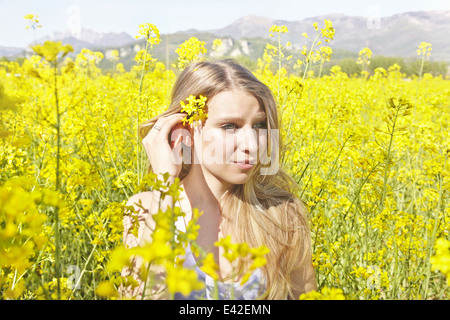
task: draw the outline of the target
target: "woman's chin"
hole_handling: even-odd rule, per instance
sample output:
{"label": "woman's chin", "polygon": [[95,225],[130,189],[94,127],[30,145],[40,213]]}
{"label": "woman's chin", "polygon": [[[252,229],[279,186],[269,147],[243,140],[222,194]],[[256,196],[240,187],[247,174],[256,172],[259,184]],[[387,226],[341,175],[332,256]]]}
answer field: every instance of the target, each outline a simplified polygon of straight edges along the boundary
{"label": "woman's chin", "polygon": [[240,184],[238,185],[244,184],[249,181],[251,176],[254,169],[255,168],[250,168],[252,169],[240,170],[242,169],[234,170],[227,175],[225,177],[227,182],[231,184]]}

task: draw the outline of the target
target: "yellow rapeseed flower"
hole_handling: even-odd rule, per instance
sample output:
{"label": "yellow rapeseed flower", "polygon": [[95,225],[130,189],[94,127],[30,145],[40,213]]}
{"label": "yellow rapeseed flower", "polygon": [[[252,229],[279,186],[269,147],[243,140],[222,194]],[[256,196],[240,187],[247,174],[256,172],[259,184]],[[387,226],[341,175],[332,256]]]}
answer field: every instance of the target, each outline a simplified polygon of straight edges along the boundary
{"label": "yellow rapeseed flower", "polygon": [[343,289],[323,287],[320,292],[316,291],[313,291],[300,295],[299,299],[302,300],[345,300],[345,297],[342,290]]}
{"label": "yellow rapeseed flower", "polygon": [[288,32],[288,28],[284,25],[280,26],[276,25],[272,25],[270,29],[269,30],[270,33],[269,36],[273,36],[275,32],[276,33],[281,34],[286,33]]}
{"label": "yellow rapeseed flower", "polygon": [[96,294],[102,297],[109,298],[117,298],[119,295],[117,290],[114,285],[114,284],[109,281],[103,281],[99,283],[95,290]]}
{"label": "yellow rapeseed flower", "polygon": [[61,41],[56,42],[50,41],[44,41],[46,42],[42,45],[36,45],[32,47],[33,51],[38,55],[43,57],[46,61],[53,62],[57,60],[59,54],[61,53],[63,58],[65,56],[70,52],[73,52],[73,48],[70,44],[62,45]]}
{"label": "yellow rapeseed flower", "polygon": [[372,52],[370,48],[365,47],[359,51],[359,55],[358,59],[356,63],[359,64],[363,64],[368,65],[370,64],[370,60],[372,56]]}
{"label": "yellow rapeseed flower", "polygon": [[335,34],[335,30],[332,24],[332,21],[330,20],[325,19],[324,22],[325,26],[321,30],[321,34],[327,43],[328,42],[331,40],[333,40]]}
{"label": "yellow rapeseed flower", "polygon": [[432,271],[437,270],[441,271],[445,275],[447,279],[447,285],[450,285],[450,241],[443,238],[437,238],[435,245],[435,249],[436,253],[430,258],[431,268]]}
{"label": "yellow rapeseed flower", "polygon": [[204,41],[201,41],[195,37],[191,37],[191,38],[187,40],[178,47],[175,51],[179,56],[177,65],[178,69],[182,70],[190,63],[197,60],[202,58],[207,52]]}
{"label": "yellow rapeseed flower", "polygon": [[213,41],[213,45],[212,46],[213,50],[217,50],[223,45],[223,41],[220,39],[218,38]]}
{"label": "yellow rapeseed flower", "polygon": [[197,121],[205,121],[207,117],[207,113],[205,112],[206,102],[207,98],[201,95],[198,98],[192,95],[185,99],[188,101],[187,105],[184,101],[180,101],[181,108],[181,112],[186,113],[186,117],[182,119],[184,126],[186,123],[191,124]]}
{"label": "yellow rapeseed flower", "polygon": [[151,45],[155,44],[159,44],[160,40],[161,42],[159,29],[153,24],[147,23],[143,24],[140,24],[139,27],[138,35],[135,36],[136,39],[143,38]]}
{"label": "yellow rapeseed flower", "polygon": [[219,277],[217,271],[218,273],[219,268],[214,259],[214,255],[212,253],[208,253],[204,259],[203,260],[201,269],[207,274],[217,281]]}
{"label": "yellow rapeseed flower", "polygon": [[432,48],[432,44],[430,43],[425,42],[421,42],[417,50],[417,55],[423,55],[427,57],[429,57],[431,54]]}
{"label": "yellow rapeseed flower", "polygon": [[34,29],[43,27],[39,23],[38,15],[30,14],[28,14],[24,16],[24,19],[28,21],[30,25],[25,28],[27,29],[31,28]]}
{"label": "yellow rapeseed flower", "polygon": [[198,276],[195,270],[172,265],[167,263],[166,268],[167,273],[166,276],[166,282],[170,293],[174,294],[179,292],[186,296],[190,294],[193,290],[199,290],[203,289],[205,284],[198,280]]}

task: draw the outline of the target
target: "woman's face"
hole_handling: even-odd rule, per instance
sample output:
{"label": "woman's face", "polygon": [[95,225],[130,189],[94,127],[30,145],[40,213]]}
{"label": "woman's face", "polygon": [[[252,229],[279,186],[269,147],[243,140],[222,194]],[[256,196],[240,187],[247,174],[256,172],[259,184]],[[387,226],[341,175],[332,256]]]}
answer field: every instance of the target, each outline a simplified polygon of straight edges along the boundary
{"label": "woman's face", "polygon": [[219,93],[208,102],[208,117],[201,131],[201,144],[198,143],[199,139],[194,136],[194,146],[197,155],[201,154],[199,162],[202,166],[205,175],[211,175],[221,182],[228,185],[241,184],[246,182],[255,168],[261,152],[265,152],[267,144],[267,120],[266,113],[253,95],[241,90],[233,90]]}

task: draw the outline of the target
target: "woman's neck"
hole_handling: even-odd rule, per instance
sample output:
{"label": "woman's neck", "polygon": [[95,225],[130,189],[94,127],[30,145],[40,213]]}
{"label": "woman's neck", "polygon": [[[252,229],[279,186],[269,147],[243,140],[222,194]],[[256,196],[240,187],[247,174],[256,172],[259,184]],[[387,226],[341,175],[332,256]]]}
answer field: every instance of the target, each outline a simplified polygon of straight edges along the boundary
{"label": "woman's neck", "polygon": [[200,164],[193,164],[191,167],[189,172],[182,182],[186,193],[192,203],[194,203],[199,206],[210,206],[219,204],[223,195],[230,187],[229,185],[225,184],[204,170]]}
{"label": "woman's neck", "polygon": [[[211,182],[204,174],[200,165],[193,164],[188,174],[182,181],[182,185],[191,207],[191,209],[196,208],[204,213],[198,218],[197,223],[200,227],[199,233],[196,240],[199,245],[207,252],[213,252],[217,258],[218,256],[218,252],[214,244],[221,236],[221,226],[223,222],[221,211],[220,200],[225,191],[217,186],[217,184]],[[193,217],[189,213],[186,217],[187,221],[190,221]]]}

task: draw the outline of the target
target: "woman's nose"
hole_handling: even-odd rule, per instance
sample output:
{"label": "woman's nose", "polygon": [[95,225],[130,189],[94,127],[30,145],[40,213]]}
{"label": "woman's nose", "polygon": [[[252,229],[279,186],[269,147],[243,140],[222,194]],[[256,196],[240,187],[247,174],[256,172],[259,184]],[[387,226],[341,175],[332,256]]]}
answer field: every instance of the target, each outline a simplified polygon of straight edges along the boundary
{"label": "woman's nose", "polygon": [[242,151],[249,154],[249,158],[255,160],[257,155],[258,147],[258,136],[256,130],[252,128],[242,128],[237,136],[237,140],[238,148]]}

